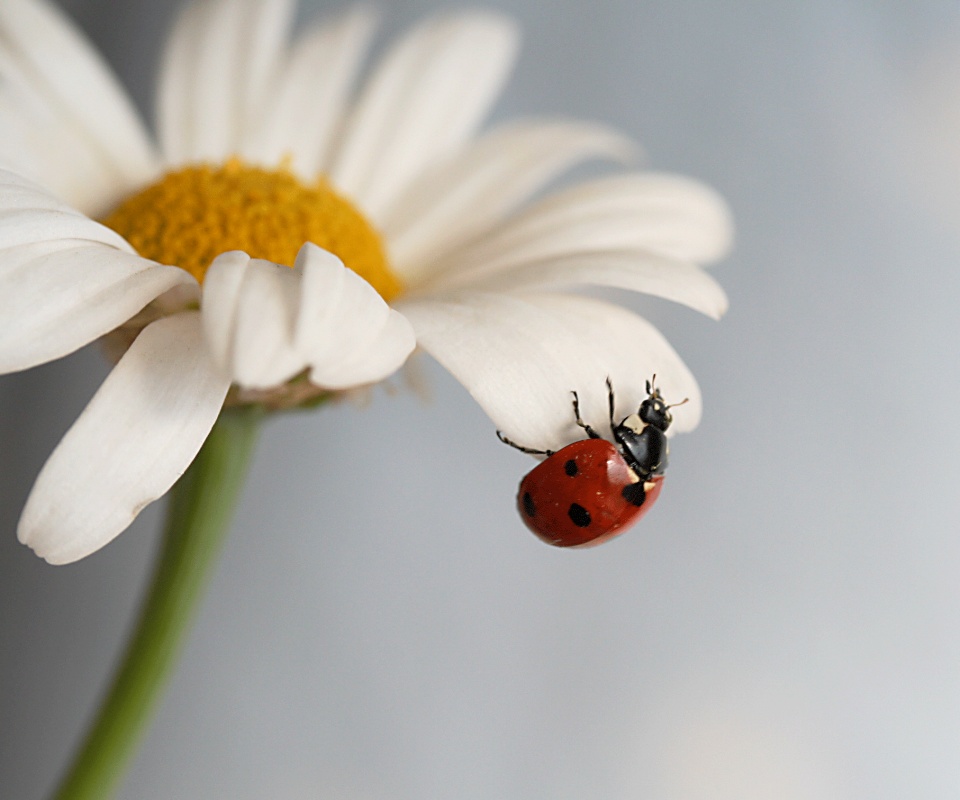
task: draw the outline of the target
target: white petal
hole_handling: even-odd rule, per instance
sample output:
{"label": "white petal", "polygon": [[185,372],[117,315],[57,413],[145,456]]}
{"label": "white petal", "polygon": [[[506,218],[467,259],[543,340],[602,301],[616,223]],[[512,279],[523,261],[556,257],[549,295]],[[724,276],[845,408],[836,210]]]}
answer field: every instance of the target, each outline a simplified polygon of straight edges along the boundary
{"label": "white petal", "polygon": [[[86,150],[87,157],[98,162],[103,174],[97,196],[83,198],[86,211],[101,212],[125,193],[156,175],[157,159],[145,130],[126,94],[105,63],[89,45],[75,25],[54,7],[43,0],[3,0],[0,9],[0,81],[20,86],[20,102],[10,105],[11,94],[5,94],[0,120],[8,121],[19,108],[29,117],[32,110],[45,109],[47,117],[55,119],[61,142],[73,139],[73,148]],[[48,143],[55,143],[57,136],[48,134],[45,138]],[[43,135],[44,130],[29,126]]]}
{"label": "white petal", "polygon": [[583,436],[573,421],[571,390],[580,394],[585,419],[599,431],[608,432],[605,379],[609,376],[615,388],[619,418],[636,411],[645,395],[643,382],[656,372],[658,385],[670,403],[689,397],[691,402],[676,409],[673,432],[693,429],[700,418],[700,395],[695,379],[660,333],[642,318],[620,307],[593,299],[559,295],[519,296],[476,293],[446,302],[412,301],[398,305],[414,326],[419,345],[432,355],[464,385],[494,422],[509,438],[530,448],[556,450]]}
{"label": "white petal", "polygon": [[695,263],[710,263],[724,257],[729,252],[733,239],[733,220],[728,204],[714,189],[698,181],[679,175],[649,172],[638,174],[616,176],[578,185],[545,200],[539,208],[543,225],[550,216],[554,230],[586,215],[598,220],[608,215],[623,214],[632,218],[636,237],[633,241],[636,246]]}
{"label": "white petal", "polygon": [[251,258],[245,252],[233,251],[219,255],[208,268],[204,276],[201,299],[202,307],[202,323],[210,356],[219,369],[226,375],[232,378],[232,367],[235,338],[237,308]]}
{"label": "white petal", "polygon": [[174,286],[193,282],[193,278],[181,269],[157,264],[105,245],[68,239],[59,241],[33,243],[0,250],[0,374],[21,370],[62,357],[120,326],[153,300]]}
{"label": "white petal", "polygon": [[66,355],[127,321],[147,304],[174,286],[193,284],[193,277],[178,268],[162,266],[138,257],[122,237],[73,210],[30,181],[14,173],[0,169],[0,373],[24,369]]}
{"label": "white petal", "polygon": [[478,269],[465,273],[452,273],[433,283],[431,289],[441,291],[453,287],[478,291],[546,290],[586,286],[600,286],[625,289],[678,302],[716,319],[727,310],[728,302],[722,287],[699,266],[650,252],[635,251],[631,252],[590,252],[546,258],[540,261],[501,264],[497,270]]}
{"label": "white petal", "polygon": [[728,206],[716,192],[700,183],[680,176],[644,173],[609,177],[580,184],[547,197],[486,235],[445,256],[436,271],[445,273],[449,270],[468,272],[475,268],[491,273],[519,264],[579,253],[636,250],[659,253],[675,259],[697,263],[712,261],[725,254],[732,242],[732,222]]}
{"label": "white petal", "polygon": [[155,114],[158,139],[163,153],[168,163],[186,162],[191,148],[191,140],[194,123],[192,81],[196,67],[196,54],[205,32],[207,18],[213,9],[213,3],[204,4],[194,2],[187,5],[180,13],[164,47],[157,88]]}
{"label": "white petal", "polygon": [[210,160],[221,161],[241,151],[248,124],[262,114],[264,101],[276,72],[281,49],[285,41],[295,6],[293,0],[200,0],[187,8],[180,16],[165,49],[158,93],[158,127],[164,155],[173,163]]}
{"label": "white petal", "polygon": [[388,309],[386,315],[380,315],[367,308],[362,316],[351,317],[352,326],[339,330],[335,340],[341,344],[335,357],[328,352],[325,357],[311,359],[310,381],[314,384],[332,390],[341,390],[373,383],[386,379],[403,365],[416,346],[416,340],[410,323],[402,314],[393,309]]}
{"label": "white petal", "polygon": [[348,274],[353,274],[336,255],[307,242],[299,251],[295,266],[296,272],[302,276],[301,302],[294,336],[295,346],[305,354],[320,353],[332,338],[338,321],[337,313],[342,304]]}
{"label": "white petal", "polygon": [[635,153],[635,147],[628,139],[606,127],[589,123],[558,121],[528,121],[511,124],[482,137],[445,165],[424,176],[399,197],[390,215],[384,219],[381,229],[389,246],[392,265],[410,283],[424,281],[444,253],[493,225],[549,181],[577,163],[590,158],[630,159]]}
{"label": "white petal", "polygon": [[428,165],[453,153],[473,134],[496,97],[512,65],[519,37],[513,21],[494,12],[465,11],[436,16],[412,30],[392,47],[368,82],[346,127],[342,147],[333,160],[331,172],[333,183],[358,203],[376,223],[380,218],[405,185]]}
{"label": "white petal", "polygon": [[99,242],[130,253],[134,252],[126,240],[111,230],[85,216],[52,196],[49,192],[27,179],[13,172],[0,168],[0,250],[24,244],[55,241],[65,239],[80,239],[92,242]]}
{"label": "white petal", "polygon": [[297,6],[297,0],[248,0],[241,10],[246,22],[238,97],[241,130],[237,148],[241,154],[245,154],[245,145],[255,124],[262,118],[264,105],[276,90],[286,48]]}
{"label": "white petal", "polygon": [[[0,211],[35,208],[62,211],[81,217],[85,216],[74,208],[52,194],[49,189],[32,179],[14,170],[4,167],[0,167]],[[123,241],[118,235],[116,240]]]}
{"label": "white petal", "polygon": [[338,129],[346,102],[374,29],[375,15],[369,8],[355,7],[333,20],[308,32],[298,40],[279,78],[274,92],[267,97],[258,122],[256,136],[244,147],[243,154],[255,162],[271,165],[279,163],[285,158],[291,158],[291,167],[306,179],[313,179],[325,169],[335,133]]}
{"label": "white petal", "polygon": [[52,454],[37,479],[20,520],[18,538],[52,564],[70,563],[91,554],[120,534],[147,505],[166,493],[191,463],[216,420],[229,385],[212,366],[204,346],[198,313],[191,312],[159,320],[146,328],[128,350]]}
{"label": "white petal", "polygon": [[302,298],[296,333],[297,346],[311,368],[310,381],[316,385],[332,389],[344,389],[385,379],[400,367],[415,347],[416,342],[409,322],[398,312],[390,308],[377,292],[357,274],[345,267],[337,257],[309,243],[300,250],[296,267],[303,275]]}
{"label": "white petal", "polygon": [[195,44],[197,48],[192,54],[188,86],[181,87],[190,103],[189,108],[190,135],[188,148],[182,157],[189,162],[210,160],[219,161],[225,158],[234,148],[239,131],[240,113],[238,98],[238,77],[242,53],[240,43],[243,19],[236,4],[230,0],[205,3],[208,7],[203,17],[206,24],[197,24]]}
{"label": "white petal", "polygon": [[27,175],[88,213],[96,213],[115,201],[119,189],[117,180],[94,150],[78,134],[77,126],[64,124],[61,113],[35,89],[29,76],[0,48],[0,131],[0,164],[23,175]]}
{"label": "white petal", "polygon": [[268,388],[283,383],[303,369],[303,359],[292,346],[295,315],[299,297],[299,280],[288,267],[261,260],[255,259],[250,262],[243,288],[238,299],[234,337],[233,367],[232,374],[236,383],[247,388]]}
{"label": "white petal", "polygon": [[249,388],[269,388],[285,382],[303,369],[306,363],[293,347],[295,317],[299,303],[300,277],[288,267],[257,259],[250,259],[245,253],[233,252],[219,256],[210,267],[204,280],[202,306],[205,331],[213,359],[224,374],[241,386]]}

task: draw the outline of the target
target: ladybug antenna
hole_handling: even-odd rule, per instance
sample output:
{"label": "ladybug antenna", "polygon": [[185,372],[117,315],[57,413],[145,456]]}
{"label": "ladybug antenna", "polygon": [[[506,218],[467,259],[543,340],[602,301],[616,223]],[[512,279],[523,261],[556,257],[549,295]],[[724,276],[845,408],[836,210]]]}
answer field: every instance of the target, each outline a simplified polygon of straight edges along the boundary
{"label": "ladybug antenna", "polygon": [[654,373],[651,379],[646,381],[646,390],[648,395],[652,395],[656,392],[655,383],[656,378],[656,374]]}
{"label": "ladybug antenna", "polygon": [[677,403],[666,406],[667,410],[675,407],[681,406],[689,402],[690,398],[688,397],[684,399],[684,400]]}

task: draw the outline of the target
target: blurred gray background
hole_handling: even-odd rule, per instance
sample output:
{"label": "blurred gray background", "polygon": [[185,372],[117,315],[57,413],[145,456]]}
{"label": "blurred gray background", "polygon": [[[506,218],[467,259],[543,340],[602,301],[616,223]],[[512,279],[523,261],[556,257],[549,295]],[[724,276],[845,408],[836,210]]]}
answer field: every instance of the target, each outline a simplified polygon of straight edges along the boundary
{"label": "blurred gray background", "polygon": [[[632,534],[590,552],[546,548],[523,528],[513,508],[516,483],[533,462],[498,443],[491,424],[460,386],[434,364],[425,362],[433,400],[378,394],[371,409],[343,406],[277,420],[266,429],[234,528],[176,675],[120,795],[127,799],[217,798],[725,800],[871,800],[960,797],[960,547],[957,305],[960,298],[960,8],[956,2],[656,3],[505,0],[493,4],[517,16],[525,28],[525,50],[494,118],[537,113],[604,119],[645,144],[649,165],[706,179],[731,201],[738,225],[737,249],[715,272],[730,293],[732,311],[719,325],[666,303],[627,300],[659,324],[701,380],[707,408],[700,429],[675,441],[669,483],[657,507]],[[154,555],[161,509],[152,507],[116,543],[72,567],[50,568],[14,540],[19,510],[43,461],[107,372],[93,348],[61,362],[0,380],[0,797],[25,800],[46,796],[67,761],[114,663]],[[146,108],[160,45],[175,2],[62,0]],[[388,4],[382,41],[443,3],[408,0]],[[305,19],[326,7],[314,0],[303,5]]]}

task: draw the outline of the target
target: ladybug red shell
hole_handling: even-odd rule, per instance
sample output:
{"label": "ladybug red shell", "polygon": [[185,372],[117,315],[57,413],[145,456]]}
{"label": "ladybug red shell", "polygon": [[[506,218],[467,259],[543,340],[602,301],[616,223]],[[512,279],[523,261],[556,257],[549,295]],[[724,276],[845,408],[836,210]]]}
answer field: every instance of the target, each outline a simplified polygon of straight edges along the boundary
{"label": "ladybug red shell", "polygon": [[526,475],[519,486],[518,509],[523,520],[531,531],[548,544],[564,547],[582,547],[598,545],[618,535],[637,522],[654,505],[662,486],[662,475],[643,481],[639,479],[613,444],[603,439],[585,439],[571,444],[550,456]]}
{"label": "ladybug red shell", "polygon": [[610,426],[614,442],[607,441],[581,418],[577,392],[572,392],[575,421],[589,436],[557,451],[537,450],[518,445],[497,432],[501,441],[526,453],[548,456],[521,480],[517,501],[521,518],[542,541],[561,547],[583,547],[599,544],[616,536],[638,521],[653,505],[659,496],[668,458],[667,430],[673,420],[668,407],[654,385],[655,377],[646,383],[648,395],[635,413],[616,423],[614,416],[614,396],[611,382],[607,379]]}

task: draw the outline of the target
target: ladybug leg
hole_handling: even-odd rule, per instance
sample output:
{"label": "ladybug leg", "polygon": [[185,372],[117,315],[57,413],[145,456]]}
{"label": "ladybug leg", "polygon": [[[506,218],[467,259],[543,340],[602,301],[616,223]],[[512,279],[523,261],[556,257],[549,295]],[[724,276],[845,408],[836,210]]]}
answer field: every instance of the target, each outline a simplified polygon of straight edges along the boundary
{"label": "ladybug leg", "polygon": [[604,438],[583,420],[580,413],[578,392],[573,391],[573,405],[576,421],[579,426],[584,429],[591,439],[599,439]]}
{"label": "ladybug leg", "polygon": [[524,453],[534,455],[542,455],[549,456],[553,455],[553,451],[547,450],[540,450],[528,448],[517,444],[506,437],[499,430],[495,432],[500,441]]}
{"label": "ladybug leg", "polygon": [[614,392],[609,375],[606,380],[606,384],[608,391],[608,400],[609,418],[611,429],[612,430],[616,429],[616,424],[614,414],[615,405]]}

